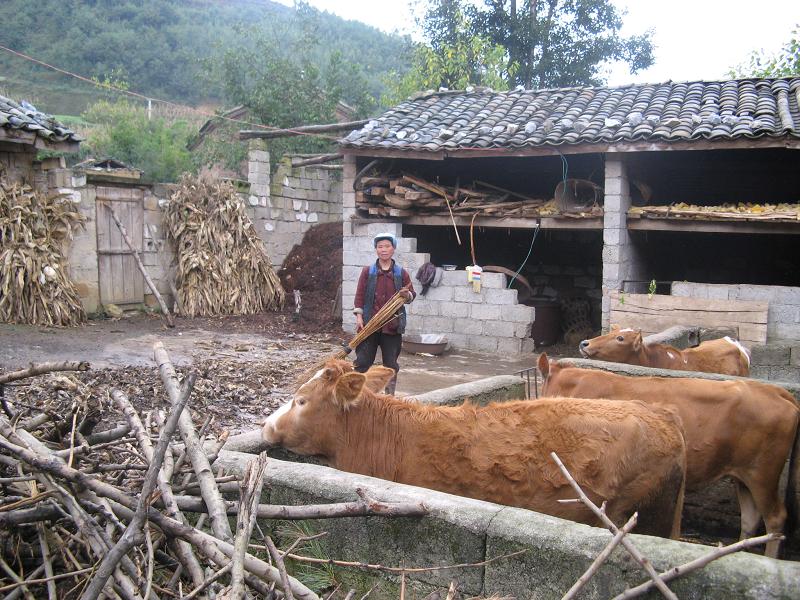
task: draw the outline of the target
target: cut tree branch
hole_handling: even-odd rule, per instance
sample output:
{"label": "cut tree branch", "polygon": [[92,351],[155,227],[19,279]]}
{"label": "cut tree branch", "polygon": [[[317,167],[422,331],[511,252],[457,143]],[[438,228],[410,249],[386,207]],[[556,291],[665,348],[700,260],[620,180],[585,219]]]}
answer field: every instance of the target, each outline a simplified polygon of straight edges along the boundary
{"label": "cut tree branch", "polygon": [[369,120],[362,120],[330,124],[314,125],[306,125],[283,129],[261,130],[243,130],[239,132],[239,140],[256,139],[272,139],[318,133],[329,133],[355,130],[367,124]]}

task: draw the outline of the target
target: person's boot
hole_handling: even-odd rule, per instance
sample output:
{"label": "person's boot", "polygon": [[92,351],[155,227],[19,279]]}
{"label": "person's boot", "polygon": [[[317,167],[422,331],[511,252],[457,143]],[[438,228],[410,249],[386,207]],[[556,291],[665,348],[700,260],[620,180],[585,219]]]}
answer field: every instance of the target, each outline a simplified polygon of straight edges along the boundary
{"label": "person's boot", "polygon": [[395,375],[387,384],[384,391],[384,394],[389,395],[394,395],[396,386],[397,376]]}

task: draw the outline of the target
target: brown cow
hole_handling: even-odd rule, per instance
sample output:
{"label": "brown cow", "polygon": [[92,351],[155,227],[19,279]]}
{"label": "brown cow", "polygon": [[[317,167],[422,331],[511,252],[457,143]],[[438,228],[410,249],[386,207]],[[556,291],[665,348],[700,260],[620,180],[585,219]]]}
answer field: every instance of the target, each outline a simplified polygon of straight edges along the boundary
{"label": "brown cow", "polygon": [[703,342],[697,347],[680,350],[668,345],[656,343],[645,344],[640,330],[615,328],[607,334],[579,342],[579,350],[582,356],[599,360],[666,369],[707,372],[748,377],[750,369],[750,359],[748,351],[737,341],[729,337]]}
{"label": "brown cow", "polygon": [[[689,378],[651,377],[630,377],[599,370],[577,368],[548,360],[543,352],[537,362],[545,380],[541,395],[589,398],[611,398],[619,400],[641,400],[652,406],[677,409],[683,423],[687,447],[687,490],[702,488],[726,475],[735,478],[741,513],[742,538],[754,535],[762,516],[768,532],[782,532],[786,518],[785,506],[779,495],[779,481],[787,456],[791,455],[800,416],[800,411],[792,395],[780,387],[752,380],[723,381]],[[777,541],[767,545],[767,555],[776,557],[780,546]]]}
{"label": "brown cow", "polygon": [[270,416],[263,427],[263,438],[269,445],[279,445],[300,454],[320,456],[338,469],[536,511],[598,526],[599,520],[581,503],[558,503],[559,499],[575,498],[575,494],[549,455],[556,452],[593,502],[607,502],[607,514],[620,524],[635,511],[640,511],[638,532],[677,537],[683,500],[686,449],[678,416],[671,412],[651,409],[640,403],[564,399],[537,402],[515,401],[481,407],[466,403],[458,407],[429,406],[374,393],[392,376],[392,370],[375,366],[365,374],[354,372],[349,362],[332,360],[298,390],[293,399]]}

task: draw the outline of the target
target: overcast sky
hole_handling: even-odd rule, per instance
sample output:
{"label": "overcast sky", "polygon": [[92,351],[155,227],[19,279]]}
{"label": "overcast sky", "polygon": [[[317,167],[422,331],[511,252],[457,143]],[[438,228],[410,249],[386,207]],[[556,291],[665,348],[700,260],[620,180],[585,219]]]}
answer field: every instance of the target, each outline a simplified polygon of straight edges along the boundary
{"label": "overcast sky", "polygon": [[[631,76],[624,67],[611,69],[609,85],[668,81],[710,80],[726,78],[729,69],[745,61],[753,50],[764,49],[772,53],[777,52],[788,40],[794,27],[800,24],[800,0],[612,0],[621,10],[627,10],[622,35],[640,34],[648,29],[654,29],[655,65],[644,72]],[[346,18],[364,22],[388,32],[398,30],[408,33],[413,25],[411,10],[412,0],[308,0],[311,5]]]}

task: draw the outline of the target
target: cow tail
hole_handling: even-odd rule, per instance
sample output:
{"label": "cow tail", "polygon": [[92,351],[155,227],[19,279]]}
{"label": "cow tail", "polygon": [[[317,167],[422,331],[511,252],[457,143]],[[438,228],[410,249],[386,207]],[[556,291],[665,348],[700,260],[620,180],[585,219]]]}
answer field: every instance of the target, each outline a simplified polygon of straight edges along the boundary
{"label": "cow tail", "polygon": [[785,504],[787,512],[787,520],[784,529],[788,536],[800,537],[800,531],[797,530],[800,525],[800,516],[798,513],[798,507],[800,507],[800,418],[796,427],[794,440],[790,455],[788,467],[788,478],[785,499]]}

